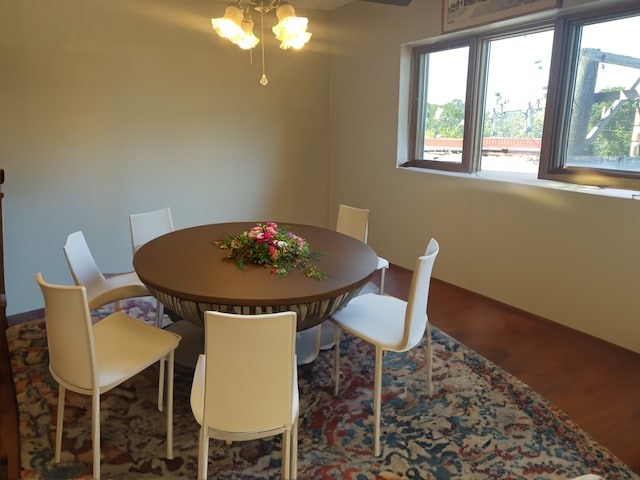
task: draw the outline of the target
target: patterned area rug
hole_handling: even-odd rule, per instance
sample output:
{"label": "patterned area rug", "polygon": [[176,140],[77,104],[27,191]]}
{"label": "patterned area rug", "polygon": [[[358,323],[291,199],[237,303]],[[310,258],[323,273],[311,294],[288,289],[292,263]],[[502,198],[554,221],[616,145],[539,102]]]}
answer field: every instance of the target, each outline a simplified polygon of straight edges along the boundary
{"label": "patterned area rug", "polygon": [[[323,351],[317,361],[299,368],[301,411],[299,438],[298,479],[567,479],[587,473],[597,473],[608,479],[640,478],[569,419],[566,415],[524,384],[441,331],[433,329],[435,395],[429,399],[424,392],[424,349],[417,348],[405,354],[388,353],[384,358],[382,424],[382,456],[372,456],[372,395],[374,348],[352,337],[343,338],[341,397],[332,395],[331,364],[333,350]],[[174,460],[165,459],[165,415],[157,410],[157,365],[102,397],[102,478],[135,479],[196,478],[198,426],[190,410],[189,399],[192,370],[176,364],[174,408]],[[20,409],[23,479],[91,479],[90,398],[67,392],[62,463],[53,464],[57,385],[49,374],[44,321],[10,327],[8,333]],[[280,437],[228,445],[215,439],[210,442],[209,479],[280,479]],[[125,311],[145,321],[154,322],[153,304],[138,301],[125,303]]]}

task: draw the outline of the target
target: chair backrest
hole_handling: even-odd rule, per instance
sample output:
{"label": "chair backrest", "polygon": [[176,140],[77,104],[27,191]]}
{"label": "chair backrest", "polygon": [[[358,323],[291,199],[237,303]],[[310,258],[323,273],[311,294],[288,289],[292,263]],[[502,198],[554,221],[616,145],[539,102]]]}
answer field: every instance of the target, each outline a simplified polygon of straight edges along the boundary
{"label": "chair backrest", "polygon": [[427,308],[430,283],[433,267],[437,256],[439,252],[439,244],[433,237],[428,244],[424,255],[419,257],[415,263],[405,316],[405,326],[403,338],[404,347],[400,350],[407,350],[418,344],[424,335],[428,320],[427,313]]}
{"label": "chair backrest", "polygon": [[208,311],[204,314],[205,328],[205,396],[203,425],[219,430],[231,432],[247,432],[266,431],[292,424],[293,398],[297,372],[295,353],[296,312],[286,312],[258,315],[239,315]]}
{"label": "chair backrest", "polygon": [[55,379],[64,384],[73,385],[80,388],[90,390],[97,387],[97,367],[91,317],[87,301],[86,290],[84,286],[71,286],[48,284],[39,272],[35,278],[41,289],[45,306],[45,317],[50,370]]}
{"label": "chair backrest", "polygon": [[99,287],[105,282],[105,278],[96,263],[81,230],[68,235],[63,248],[66,259],[75,284],[84,286],[90,291]]}
{"label": "chair backrest", "polygon": [[140,246],[157,237],[173,231],[174,227],[170,207],[166,207],[158,210],[136,214],[129,215],[132,247],[134,254]]}
{"label": "chair backrest", "polygon": [[343,234],[353,237],[367,244],[368,230],[368,220],[369,210],[341,204],[340,203],[337,218],[336,231]]}

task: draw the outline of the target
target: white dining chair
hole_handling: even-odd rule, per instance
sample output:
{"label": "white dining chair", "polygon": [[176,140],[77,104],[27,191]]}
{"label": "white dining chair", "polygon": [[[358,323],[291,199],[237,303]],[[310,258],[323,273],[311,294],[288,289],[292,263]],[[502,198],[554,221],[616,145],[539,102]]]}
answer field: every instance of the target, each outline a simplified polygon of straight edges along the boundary
{"label": "white dining chair", "polygon": [[392,296],[370,293],[355,297],[342,309],[338,311],[331,317],[331,321],[336,325],[333,375],[335,384],[334,394],[338,396],[339,392],[340,370],[339,366],[340,352],[340,334],[341,330],[367,341],[375,346],[375,362],[373,403],[374,417],[374,452],[376,456],[380,455],[380,430],[383,351],[404,352],[416,346],[424,339],[425,343],[425,355],[427,390],[428,395],[432,395],[431,362],[431,336],[427,313],[428,298],[432,269],[439,251],[439,243],[434,239],[430,239],[425,254],[417,259],[414,267],[409,295],[407,302]]}
{"label": "white dining chair", "polygon": [[[170,232],[174,231],[174,225],[170,206],[157,210],[129,215],[130,230],[132,249],[134,255],[141,246],[153,239]],[[156,299],[156,326],[161,327],[164,314],[164,306],[160,301]]]}
{"label": "white dining chair", "polygon": [[[358,208],[340,203],[337,218],[336,231],[357,239],[366,244],[368,240],[368,225],[369,209]],[[378,264],[377,269],[381,271],[381,276],[379,294],[384,293],[385,272],[389,267],[389,261],[385,258],[378,256]]]}
{"label": "white dining chair", "polygon": [[228,442],[250,440],[282,434],[282,460],[281,475],[284,480],[295,479],[297,475],[297,438],[299,407],[299,398],[295,349],[295,338],[297,319],[296,312],[282,312],[269,314],[245,315],[208,311],[204,313],[205,336],[205,353],[199,356],[193,379],[191,394],[191,407],[196,420],[201,425],[199,436],[198,479],[207,479],[209,439],[214,438]]}
{"label": "white dining chair", "polygon": [[[106,276],[100,271],[81,230],[68,235],[63,249],[71,275],[76,285],[81,285],[86,288],[89,308],[92,311],[110,303],[114,303],[116,312],[120,310],[120,301],[129,298],[147,297],[152,295],[135,272],[129,272],[114,274]],[[163,399],[162,394],[164,378],[164,362],[160,360],[158,404],[159,408],[163,407]]]}
{"label": "white dining chair", "polygon": [[313,362],[319,355],[321,344],[321,325],[316,325],[312,327],[296,333],[296,344],[295,344],[297,360],[297,365],[303,365]]}
{"label": "white dining chair", "polygon": [[[339,204],[336,226],[336,231],[361,241],[366,244],[368,240],[368,225],[369,209],[359,208],[343,204]],[[326,350],[332,348],[334,344],[335,332],[335,326],[328,320],[321,323],[320,340],[320,350]],[[389,266],[388,260],[382,257],[378,256],[378,261],[377,270],[381,271],[379,293],[384,294],[385,273]]]}
{"label": "white dining chair", "polygon": [[162,360],[168,364],[166,403],[166,454],[169,459],[173,458],[173,398],[174,352],[180,341],[180,336],[144,323],[121,312],[115,312],[93,325],[91,318],[86,288],[81,285],[68,286],[49,284],[38,272],[36,279],[44,297],[49,369],[59,386],[55,442],[54,462],[59,463],[61,458],[62,435],[66,390],[91,396],[93,459],[93,479],[100,479],[100,396],[141,372],[153,364]]}
{"label": "white dining chair", "polygon": [[151,295],[147,288],[141,281],[135,272],[118,273],[105,276],[99,268],[90,250],[82,231],[77,231],[68,235],[63,249],[72,278],[76,285],[82,285],[86,288],[89,307],[92,311],[108,304],[115,303],[115,311],[119,310],[119,302],[123,299],[149,296]]}
{"label": "white dining chair", "polygon": [[170,207],[165,207],[157,210],[140,213],[129,214],[131,236],[132,250],[134,253],[144,244],[153,239],[170,232],[174,231],[174,224]]}

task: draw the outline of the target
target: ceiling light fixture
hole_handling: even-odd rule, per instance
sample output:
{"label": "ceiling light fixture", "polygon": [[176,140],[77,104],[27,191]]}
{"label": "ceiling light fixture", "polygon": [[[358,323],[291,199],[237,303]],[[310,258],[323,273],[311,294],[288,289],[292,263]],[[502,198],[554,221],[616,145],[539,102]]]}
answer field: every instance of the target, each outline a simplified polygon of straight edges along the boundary
{"label": "ceiling light fixture", "polygon": [[[253,11],[260,12],[261,36],[264,39],[264,14],[275,11],[278,22],[272,29],[276,39],[280,41],[280,48],[300,50],[311,38],[311,33],[307,32],[308,19],[304,17],[297,17],[294,8],[285,0],[237,0],[226,7],[224,17],[211,19],[213,28],[219,36],[228,40],[245,50],[252,50],[261,40],[253,34],[254,22],[252,16]],[[262,62],[262,76],[259,83],[264,86],[268,85],[268,80],[266,76],[264,54],[264,40],[261,46]]]}

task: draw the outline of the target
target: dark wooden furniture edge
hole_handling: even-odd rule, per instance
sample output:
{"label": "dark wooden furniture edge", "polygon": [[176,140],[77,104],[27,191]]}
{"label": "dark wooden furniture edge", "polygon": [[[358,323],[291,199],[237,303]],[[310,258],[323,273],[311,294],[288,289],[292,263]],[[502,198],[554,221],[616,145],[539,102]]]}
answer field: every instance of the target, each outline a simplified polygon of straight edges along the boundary
{"label": "dark wooden furniture edge", "polygon": [[[20,478],[20,442],[18,408],[6,332],[8,324],[6,314],[6,295],[4,275],[3,239],[2,220],[2,200],[5,194],[0,191],[0,334],[0,403],[1,407],[0,412],[0,480],[16,480]],[[4,180],[4,170],[0,169],[0,185]]]}

